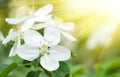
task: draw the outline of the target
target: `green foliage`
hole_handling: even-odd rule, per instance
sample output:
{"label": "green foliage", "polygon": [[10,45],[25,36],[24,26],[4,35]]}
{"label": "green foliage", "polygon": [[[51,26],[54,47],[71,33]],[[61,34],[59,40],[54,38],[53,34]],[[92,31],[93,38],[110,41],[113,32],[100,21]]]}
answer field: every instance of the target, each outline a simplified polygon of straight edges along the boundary
{"label": "green foliage", "polygon": [[39,77],[39,74],[42,72],[40,71],[30,71],[27,75],[26,77]]}
{"label": "green foliage", "polygon": [[71,73],[68,65],[66,62],[60,62],[60,66],[57,70],[52,72],[52,77],[71,77]]}
{"label": "green foliage", "polygon": [[4,70],[7,66],[6,64],[0,64],[0,72]]}
{"label": "green foliage", "polygon": [[96,77],[112,77],[110,76],[115,77],[120,77],[120,73],[119,75],[120,71],[119,72],[120,67],[120,58],[113,58],[115,59],[109,60],[107,61],[100,65],[101,64],[96,65],[97,72]]}
{"label": "green foliage", "polygon": [[52,76],[45,73],[47,72],[43,71],[42,71],[39,76],[40,77],[50,77]]}
{"label": "green foliage", "polygon": [[19,64],[20,63],[24,62],[23,61],[23,59],[21,59],[18,55],[14,55],[16,56],[11,57],[14,62]]}
{"label": "green foliage", "polygon": [[85,72],[85,67],[82,65],[71,65],[71,71],[72,77],[79,77],[79,76],[84,74]]}
{"label": "green foliage", "polygon": [[111,72],[109,71],[120,69],[120,58],[116,58],[108,61],[104,64],[103,63],[103,68],[106,72],[107,73]]}
{"label": "green foliage", "polygon": [[0,73],[0,77],[6,77],[10,71],[11,72],[15,67],[16,69],[17,65],[16,63],[12,63],[12,64],[6,66],[4,65],[1,66],[1,68],[3,68],[1,72]]}

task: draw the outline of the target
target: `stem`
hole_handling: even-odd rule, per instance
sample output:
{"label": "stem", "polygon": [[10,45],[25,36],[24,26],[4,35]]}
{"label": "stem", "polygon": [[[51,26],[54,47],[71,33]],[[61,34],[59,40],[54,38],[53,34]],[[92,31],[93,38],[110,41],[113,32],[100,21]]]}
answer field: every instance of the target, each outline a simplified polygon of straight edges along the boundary
{"label": "stem", "polygon": [[18,64],[18,66],[30,66],[32,64],[30,63],[26,64]]}
{"label": "stem", "polygon": [[17,64],[15,63],[13,63],[9,65],[0,73],[0,77],[7,77],[7,76],[11,71],[17,67]]}

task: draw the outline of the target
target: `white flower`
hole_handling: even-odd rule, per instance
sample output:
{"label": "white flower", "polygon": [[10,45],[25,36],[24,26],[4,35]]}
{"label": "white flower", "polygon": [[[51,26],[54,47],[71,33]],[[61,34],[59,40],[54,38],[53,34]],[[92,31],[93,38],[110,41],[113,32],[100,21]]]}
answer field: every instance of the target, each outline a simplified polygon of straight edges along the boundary
{"label": "white flower", "polygon": [[29,29],[30,27],[31,29],[31,27],[34,23],[35,22],[44,22],[51,18],[52,15],[48,14],[52,11],[53,7],[51,4],[46,4],[46,5],[39,9],[35,12],[30,12],[29,15],[21,17],[22,18],[6,18],[6,21],[10,24],[16,24],[23,23],[25,24],[21,25],[22,29],[22,31],[25,31]]}
{"label": "white flower", "polygon": [[5,19],[7,23],[8,22],[10,24],[18,24],[23,22],[23,25],[12,26],[16,28],[17,29],[12,30],[14,29],[10,29],[10,30],[7,37],[4,39],[2,43],[5,44],[6,44],[10,41],[13,40],[11,41],[15,41],[15,42],[12,48],[11,49],[9,56],[12,57],[10,56],[15,56],[16,54],[15,50],[17,50],[15,49],[21,45],[21,44],[20,40],[24,38],[23,37],[24,32],[30,29],[34,23],[34,22],[38,21],[36,22],[40,21],[38,22],[43,22],[47,20],[52,16],[48,14],[52,11],[53,7],[51,4],[48,4],[39,9],[35,12],[27,16],[23,16],[23,17],[16,19],[18,18],[7,18]]}
{"label": "white flower", "polygon": [[86,46],[88,49],[93,49],[99,44],[105,46],[111,45],[110,44],[112,40],[112,36],[111,38],[112,33],[116,30],[117,26],[113,23],[108,23],[106,24],[101,26],[97,31],[93,32],[89,38],[88,38]]}
{"label": "white flower", "polygon": [[17,33],[12,30],[14,29],[10,29],[8,34],[6,38],[4,39],[2,43],[5,44],[6,44],[10,41],[13,40],[11,41],[15,41],[15,40],[18,34]]}
{"label": "white flower", "polygon": [[49,20],[45,23],[41,24],[37,24],[32,27],[32,29],[37,30],[42,28],[53,27],[53,28],[58,30],[58,32],[64,36],[66,38],[71,41],[76,41],[76,40],[72,35],[67,32],[68,31],[73,30],[74,26],[74,23],[73,22],[69,22],[63,23],[59,21],[52,19]]}
{"label": "white flower", "polygon": [[10,51],[9,56],[12,57],[10,56],[15,56],[16,54],[15,49],[21,45],[20,38],[21,40],[21,33],[13,30],[14,29],[10,29],[10,30],[7,37],[1,42],[4,44],[6,44],[10,41],[15,41],[14,45],[13,46]]}
{"label": "white flower", "polygon": [[60,35],[57,29],[55,29],[51,27],[47,27],[46,29],[45,27],[44,33],[44,37],[36,31],[32,30],[30,30],[26,32],[25,31],[24,37],[25,43],[26,44],[22,45],[16,49],[16,51],[19,57],[23,58],[24,59],[29,61],[33,61],[34,60],[40,56],[41,57],[40,59],[40,63],[43,68],[49,71],[53,71],[57,69],[59,66],[59,61],[69,60],[68,59],[70,58],[71,54],[70,50],[62,46],[58,45],[57,45],[60,41]]}

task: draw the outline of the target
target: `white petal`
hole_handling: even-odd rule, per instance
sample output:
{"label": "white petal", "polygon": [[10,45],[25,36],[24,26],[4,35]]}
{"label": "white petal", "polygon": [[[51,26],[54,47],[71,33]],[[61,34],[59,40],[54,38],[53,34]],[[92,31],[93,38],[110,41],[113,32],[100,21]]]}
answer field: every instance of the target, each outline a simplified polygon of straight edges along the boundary
{"label": "white petal", "polygon": [[16,54],[14,46],[13,46],[10,51],[9,56],[10,57],[17,55]]}
{"label": "white petal", "polygon": [[60,30],[61,29],[66,31],[73,30],[74,26],[74,23],[72,22],[66,22],[68,23],[63,23],[58,26]]}
{"label": "white petal", "polygon": [[21,27],[21,29],[23,32],[30,29],[33,25],[35,21],[35,18],[31,18],[26,21],[24,23]]}
{"label": "white petal", "polygon": [[50,18],[47,22],[49,26],[56,27],[58,27],[58,24],[62,23],[58,21],[53,19],[54,18]]}
{"label": "white petal", "polygon": [[4,39],[2,43],[5,44],[7,44],[9,41],[13,40],[14,41],[17,36],[17,33],[12,30],[14,29],[10,29],[8,36]]}
{"label": "white petal", "polygon": [[43,23],[39,24],[33,25],[32,29],[37,30],[41,29],[46,27],[48,25],[46,23]]}
{"label": "white petal", "polygon": [[18,48],[21,44],[21,41],[19,36],[17,42],[17,46]]}
{"label": "white petal", "polygon": [[19,8],[18,6],[15,12],[15,15],[14,16],[18,17],[22,17],[28,15],[28,12],[32,10],[31,9],[29,6],[25,5],[21,5]]}
{"label": "white petal", "polygon": [[25,43],[33,45],[38,47],[41,46],[41,45],[43,41],[42,42],[43,38],[42,35],[36,31],[32,30],[27,30],[29,31],[25,31],[24,35],[24,39]]}
{"label": "white petal", "polygon": [[34,20],[37,22],[45,22],[49,20],[52,16],[53,15],[44,15],[46,16],[37,17],[36,16]]}
{"label": "white petal", "polygon": [[60,34],[59,30],[56,29],[51,27],[46,27],[44,31],[44,37],[47,42],[48,42],[48,46],[55,46],[60,42],[61,38],[60,39]]}
{"label": "white petal", "polygon": [[53,5],[51,4],[46,4],[46,5],[39,9],[34,13],[34,16],[39,16],[39,17],[49,14],[53,9]]}
{"label": "white petal", "polygon": [[52,58],[48,55],[45,55],[41,57],[40,62],[41,66],[45,69],[49,71],[53,71],[57,69],[58,69],[59,65],[59,62],[56,60]]}
{"label": "white petal", "polygon": [[38,48],[30,45],[31,44],[25,44],[20,46],[16,49],[16,51],[17,55],[22,58],[29,61],[32,61],[39,57],[39,54],[40,52]]}
{"label": "white petal", "polygon": [[25,17],[17,18],[7,18],[4,20],[10,24],[16,24],[20,23],[24,21],[29,17],[27,16],[23,16]]}
{"label": "white petal", "polygon": [[21,45],[20,40],[20,38],[16,39],[16,40],[13,46],[10,51],[9,56],[10,57],[17,55],[16,54],[15,50]]}
{"label": "white petal", "polygon": [[54,47],[55,48],[50,49],[50,56],[57,60],[62,61],[67,60],[71,57],[71,53],[70,50],[65,47],[58,45]]}
{"label": "white petal", "polygon": [[76,39],[70,34],[66,32],[61,31],[62,35],[66,38],[71,41],[76,41]]}

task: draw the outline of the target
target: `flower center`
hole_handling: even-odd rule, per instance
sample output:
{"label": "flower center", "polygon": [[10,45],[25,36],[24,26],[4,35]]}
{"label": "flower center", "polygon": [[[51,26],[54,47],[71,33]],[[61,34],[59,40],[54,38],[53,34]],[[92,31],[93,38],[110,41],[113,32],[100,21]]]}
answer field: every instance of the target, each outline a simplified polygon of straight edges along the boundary
{"label": "flower center", "polygon": [[48,49],[48,46],[47,45],[43,45],[42,48],[44,49]]}
{"label": "flower center", "polygon": [[49,54],[49,46],[46,45],[42,45],[40,56],[44,56],[45,54]]}

